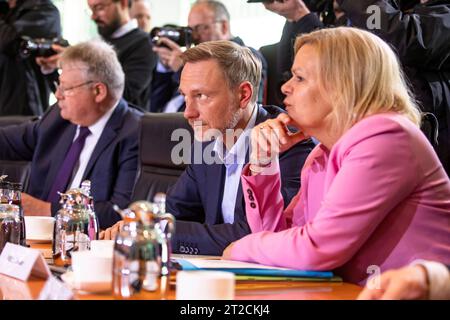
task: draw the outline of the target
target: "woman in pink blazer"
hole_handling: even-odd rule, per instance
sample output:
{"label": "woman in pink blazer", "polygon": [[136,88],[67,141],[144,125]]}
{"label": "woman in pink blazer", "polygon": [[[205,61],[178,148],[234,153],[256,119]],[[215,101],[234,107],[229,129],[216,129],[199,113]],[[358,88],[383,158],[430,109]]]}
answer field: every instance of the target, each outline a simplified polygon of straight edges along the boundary
{"label": "woman in pink blazer", "polygon": [[[292,69],[293,77],[282,87],[287,113],[265,122],[252,130],[251,164],[245,167],[242,174],[242,183],[245,196],[247,217],[252,233],[229,246],[224,252],[224,258],[305,270],[333,270],[346,281],[363,284],[371,273],[404,266],[417,259],[425,259],[450,264],[450,182],[432,147],[419,129],[420,114],[406,86],[395,54],[386,43],[372,33],[352,28],[342,27],[317,31],[297,38],[296,55]],[[314,137],[320,142],[307,158],[301,174],[301,190],[284,211],[278,169],[277,155],[308,136]],[[286,127],[293,126],[300,129],[294,134]]]}

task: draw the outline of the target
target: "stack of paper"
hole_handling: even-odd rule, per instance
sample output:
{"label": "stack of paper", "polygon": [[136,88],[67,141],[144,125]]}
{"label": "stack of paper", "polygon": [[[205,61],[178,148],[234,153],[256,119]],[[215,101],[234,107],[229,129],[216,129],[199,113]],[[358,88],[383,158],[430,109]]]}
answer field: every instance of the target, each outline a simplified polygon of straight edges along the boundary
{"label": "stack of paper", "polygon": [[257,264],[237,261],[223,260],[216,257],[206,257],[201,259],[197,258],[189,258],[183,257],[174,259],[179,265],[182,270],[216,270],[232,272],[236,274],[236,280],[255,280],[278,281],[284,281],[288,280],[295,281],[342,281],[339,277],[335,277],[333,273],[329,271],[316,271],[298,270],[261,265]]}

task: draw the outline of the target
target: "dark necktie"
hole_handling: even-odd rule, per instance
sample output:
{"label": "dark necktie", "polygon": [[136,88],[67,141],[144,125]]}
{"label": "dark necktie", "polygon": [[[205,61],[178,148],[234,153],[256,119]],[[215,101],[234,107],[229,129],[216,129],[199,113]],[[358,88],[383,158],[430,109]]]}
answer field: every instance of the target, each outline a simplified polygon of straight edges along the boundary
{"label": "dark necktie", "polygon": [[59,169],[47,198],[48,202],[54,202],[58,201],[59,197],[58,192],[65,192],[68,185],[69,181],[72,176],[74,168],[79,159],[80,154],[83,149],[85,142],[87,136],[91,133],[87,127],[80,127],[79,134],[75,141],[72,144],[64,160]]}

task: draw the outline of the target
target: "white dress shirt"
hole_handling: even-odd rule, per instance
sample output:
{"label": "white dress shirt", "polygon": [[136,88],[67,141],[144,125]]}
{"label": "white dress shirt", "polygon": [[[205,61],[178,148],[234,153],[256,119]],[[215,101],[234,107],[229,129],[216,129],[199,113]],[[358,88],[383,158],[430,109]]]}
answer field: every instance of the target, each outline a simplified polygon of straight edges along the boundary
{"label": "white dress shirt", "polygon": [[244,165],[246,162],[246,155],[249,148],[251,130],[255,125],[258,109],[257,105],[254,105],[252,114],[244,130],[236,142],[231,149],[227,151],[224,144],[222,135],[216,139],[213,150],[215,151],[219,158],[224,164],[226,169],[224,189],[221,208],[222,208],[223,219],[225,223],[234,223],[234,215],[236,199],[239,186],[241,173]]}
{"label": "white dress shirt", "polygon": [[417,260],[412,263],[412,265],[422,265],[427,271],[428,278],[429,282],[429,300],[450,300],[450,271],[446,266],[441,263],[433,261],[421,260]]}
{"label": "white dress shirt", "polygon": [[[118,104],[118,103],[105,113],[97,122],[92,125],[88,127],[91,133],[86,137],[85,143],[80,155],[78,162],[74,170],[73,178],[67,190],[74,188],[79,188],[85,171],[90,158],[101,135],[107,123]],[[78,137],[80,129],[78,125],[73,141]]]}
{"label": "white dress shirt", "polygon": [[112,34],[111,37],[113,39],[119,38],[123,36],[133,30],[138,28],[138,24],[136,19],[132,19],[123,25]]}

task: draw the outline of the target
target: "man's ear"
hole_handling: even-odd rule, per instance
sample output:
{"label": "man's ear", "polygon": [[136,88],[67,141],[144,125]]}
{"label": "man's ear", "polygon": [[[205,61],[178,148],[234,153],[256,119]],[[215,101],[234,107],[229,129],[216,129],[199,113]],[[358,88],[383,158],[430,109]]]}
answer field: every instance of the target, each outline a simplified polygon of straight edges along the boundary
{"label": "man's ear", "polygon": [[225,21],[221,21],[221,30],[223,35],[228,35],[230,31],[230,26],[228,21],[224,20]]}
{"label": "man's ear", "polygon": [[95,102],[100,103],[104,101],[107,98],[108,94],[108,89],[106,85],[102,83],[96,83],[93,88],[94,92],[95,100]]}
{"label": "man's ear", "polygon": [[240,108],[244,108],[250,103],[253,93],[253,87],[251,83],[247,81],[240,83],[238,90],[239,90],[239,96]]}

